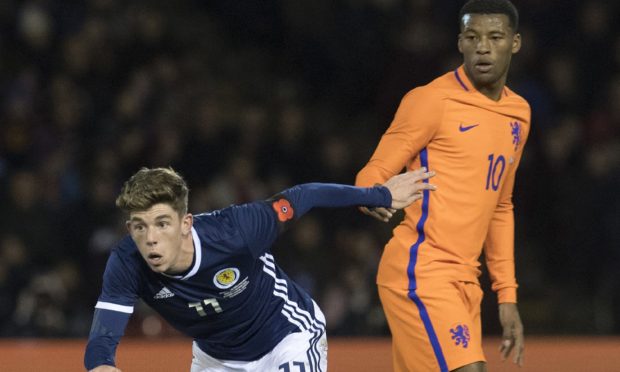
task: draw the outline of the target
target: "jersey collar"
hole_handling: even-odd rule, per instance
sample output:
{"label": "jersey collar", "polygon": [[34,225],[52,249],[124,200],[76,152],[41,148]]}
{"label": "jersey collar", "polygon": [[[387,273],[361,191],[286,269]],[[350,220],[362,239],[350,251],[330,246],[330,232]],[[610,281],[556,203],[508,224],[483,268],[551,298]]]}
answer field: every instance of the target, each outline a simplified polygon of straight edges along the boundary
{"label": "jersey collar", "polygon": [[[464,65],[460,65],[457,69],[454,70],[454,76],[457,81],[463,90],[469,92],[478,92],[470,81],[466,74],[464,70]],[[502,94],[504,97],[508,96],[508,89],[504,86]]]}

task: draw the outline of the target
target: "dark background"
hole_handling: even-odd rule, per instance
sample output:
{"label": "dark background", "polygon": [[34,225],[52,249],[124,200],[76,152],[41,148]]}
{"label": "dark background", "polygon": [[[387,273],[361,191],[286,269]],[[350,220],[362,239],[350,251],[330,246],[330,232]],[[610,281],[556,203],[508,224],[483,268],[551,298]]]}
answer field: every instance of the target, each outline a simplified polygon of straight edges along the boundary
{"label": "dark background", "polygon": [[[462,62],[456,47],[460,1],[403,0],[297,1],[93,1],[3,0],[0,11],[0,337],[86,337],[109,248],[125,233],[123,216],[113,206],[123,181],[142,166],[172,166],[186,177],[191,188],[190,211],[194,213],[263,198],[294,184],[314,181],[353,183],[356,172],[365,164],[391,120],[402,96],[409,90],[457,67]],[[513,61],[508,85],[528,100],[533,108],[533,125],[516,183],[516,254],[521,314],[528,334],[620,334],[620,197],[620,57],[619,8],[614,1],[516,1],[521,13],[523,48]],[[379,256],[392,228],[351,210],[313,210],[279,240],[274,252],[281,266],[313,295],[326,314],[330,335],[388,335],[374,283]],[[127,331],[131,335],[175,334],[144,306],[138,306]],[[483,327],[487,334],[499,333],[495,298],[484,275]]]}

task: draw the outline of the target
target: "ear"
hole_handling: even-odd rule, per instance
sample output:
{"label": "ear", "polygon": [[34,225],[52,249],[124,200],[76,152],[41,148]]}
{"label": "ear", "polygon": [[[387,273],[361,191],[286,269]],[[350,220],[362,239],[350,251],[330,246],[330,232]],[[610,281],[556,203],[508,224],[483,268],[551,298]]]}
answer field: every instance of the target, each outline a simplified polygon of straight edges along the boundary
{"label": "ear", "polygon": [[181,224],[182,233],[184,236],[189,234],[191,233],[191,229],[193,225],[193,216],[191,213],[187,213],[186,215],[182,217]]}
{"label": "ear", "polygon": [[462,33],[459,33],[458,36],[457,43],[458,47],[458,51],[462,54],[463,53],[462,46]]}
{"label": "ear", "polygon": [[128,231],[129,234],[131,234],[131,223],[128,219],[126,222],[126,227]]}
{"label": "ear", "polygon": [[515,54],[520,50],[521,46],[521,35],[518,33],[513,36],[512,49],[512,54]]}

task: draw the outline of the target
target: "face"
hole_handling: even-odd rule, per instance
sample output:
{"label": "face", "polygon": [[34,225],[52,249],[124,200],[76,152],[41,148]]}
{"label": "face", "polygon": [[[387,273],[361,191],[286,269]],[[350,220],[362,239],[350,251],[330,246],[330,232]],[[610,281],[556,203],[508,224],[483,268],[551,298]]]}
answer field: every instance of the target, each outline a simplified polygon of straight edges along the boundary
{"label": "face", "polygon": [[190,238],[192,222],[191,213],[181,217],[169,204],[159,203],[144,211],[131,212],[127,223],[127,227],[142,256],[150,268],[155,272],[171,274],[181,272],[190,267],[193,251],[189,252],[189,263],[187,262],[188,254],[183,249],[183,242]]}
{"label": "face", "polygon": [[463,54],[465,71],[476,88],[482,92],[489,91],[497,93],[501,93],[505,83],[512,55],[520,50],[521,38],[519,34],[515,34],[509,24],[509,17],[503,14],[465,14],[461,21],[461,32],[458,39],[458,50]]}

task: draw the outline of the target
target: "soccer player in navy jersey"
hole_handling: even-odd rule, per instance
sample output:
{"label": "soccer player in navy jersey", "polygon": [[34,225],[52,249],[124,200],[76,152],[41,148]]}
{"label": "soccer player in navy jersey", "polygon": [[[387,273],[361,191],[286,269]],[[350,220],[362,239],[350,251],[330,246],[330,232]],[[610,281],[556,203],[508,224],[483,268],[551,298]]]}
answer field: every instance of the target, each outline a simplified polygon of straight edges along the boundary
{"label": "soccer player in navy jersey", "polygon": [[390,208],[391,212],[405,207],[422,197],[422,191],[436,189],[427,180],[435,174],[423,168],[394,176],[382,185],[366,188],[334,184],[312,183],[294,186],[267,200],[232,206],[208,213],[193,215],[188,212],[188,189],[182,177],[170,168],[142,168],[125,183],[115,204],[128,214],[127,227],[130,234],[120,241],[111,252],[103,278],[102,290],[95,308],[93,322],[85,354],[85,366],[87,370],[99,372],[119,372],[115,365],[115,351],[136,302],[139,297],[178,330],[194,339],[191,372],[255,371],[294,372],[327,371],[327,347],[324,316],[314,301],[277,266],[271,252],[271,246],[286,224],[300,217],[314,207],[336,207],[357,206]]}

